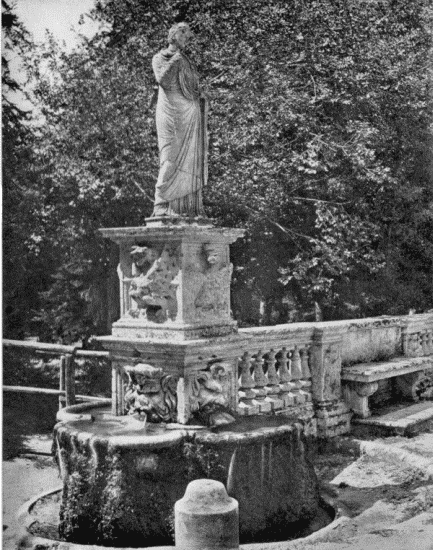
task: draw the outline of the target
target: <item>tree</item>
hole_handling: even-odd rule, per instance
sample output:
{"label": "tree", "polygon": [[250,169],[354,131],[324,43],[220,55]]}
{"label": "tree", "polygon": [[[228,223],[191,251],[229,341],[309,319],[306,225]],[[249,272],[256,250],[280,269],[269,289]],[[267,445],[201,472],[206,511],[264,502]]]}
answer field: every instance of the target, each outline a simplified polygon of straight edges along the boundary
{"label": "tree", "polygon": [[41,133],[39,157],[44,162],[43,189],[48,239],[55,243],[63,279],[58,277],[51,310],[57,302],[57,325],[62,314],[67,322],[73,293],[77,298],[77,333],[84,310],[87,334],[107,326],[90,322],[93,298],[109,287],[108,274],[114,271],[116,252],[97,235],[98,227],[141,224],[150,213],[158,163],[152,101],[154,91],[151,58],[164,42],[168,27],[174,22],[187,19],[197,37],[189,53],[197,63],[211,96],[210,129],[210,176],[205,198],[208,213],[222,225],[245,225],[248,238],[234,246],[234,309],[240,322],[258,323],[258,310],[244,309],[241,294],[246,289],[265,305],[263,322],[286,320],[288,300],[300,309],[310,310],[316,302],[326,318],[404,312],[411,306],[427,308],[433,305],[432,290],[428,280],[432,270],[432,169],[427,154],[430,143],[431,78],[425,62],[431,47],[432,9],[426,0],[369,2],[280,0],[224,1],[175,0],[168,2],[100,0],[90,16],[105,24],[99,33],[71,55],[60,54],[52,43],[42,55],[50,61],[55,78],[38,76],[37,94],[48,123]]}
{"label": "tree", "polygon": [[38,210],[34,208],[40,201],[37,182],[38,178],[37,164],[33,148],[34,140],[34,130],[31,125],[32,118],[30,111],[25,108],[27,98],[22,83],[18,81],[11,72],[11,58],[20,58],[24,75],[27,61],[31,55],[33,47],[30,36],[8,3],[2,0],[2,28],[4,39],[4,45],[2,59],[2,93],[3,115],[2,123],[3,139],[3,163],[2,167],[3,187],[3,243],[4,259],[3,263],[4,307],[4,332],[7,337],[22,337],[27,332],[33,330],[32,311],[38,307],[38,290],[43,289],[46,278],[39,237],[34,233],[38,223]]}

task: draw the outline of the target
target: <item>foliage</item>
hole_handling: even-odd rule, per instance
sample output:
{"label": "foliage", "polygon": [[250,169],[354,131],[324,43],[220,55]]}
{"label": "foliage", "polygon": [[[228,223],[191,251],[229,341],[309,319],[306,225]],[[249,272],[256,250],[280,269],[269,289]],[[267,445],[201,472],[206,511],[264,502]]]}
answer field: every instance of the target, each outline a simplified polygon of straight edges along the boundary
{"label": "foliage", "polygon": [[[196,62],[210,97],[210,175],[205,197],[208,214],[222,225],[247,227],[247,238],[233,247],[235,316],[243,323],[286,321],[290,309],[309,311],[316,304],[326,318],[407,312],[408,308],[425,309],[433,306],[431,275],[433,267],[433,197],[431,148],[431,69],[426,61],[431,47],[432,9],[427,0],[385,0],[376,2],[244,0],[172,0],[167,2],[100,0],[90,16],[101,23],[101,30],[72,54],[63,54],[52,40],[34,61],[35,95],[45,118],[37,147],[43,202],[39,216],[44,220],[38,237],[55,254],[58,270],[39,318],[66,340],[104,330],[115,313],[116,283],[108,274],[115,272],[117,251],[98,236],[98,227],[142,224],[152,210],[151,199],[158,168],[156,137],[152,99],[154,87],[150,58],[164,45],[167,28],[175,21],[189,21],[196,37],[188,53]],[[102,304],[106,305],[96,323],[92,320]],[[259,301],[265,305],[260,320]]]}
{"label": "foliage", "polygon": [[23,65],[21,74],[25,75],[26,63],[32,53],[32,43],[29,35],[7,2],[2,1],[2,27],[4,42],[2,57],[2,94],[3,116],[2,120],[3,150],[2,176],[3,180],[3,245],[4,329],[8,337],[22,337],[31,327],[31,310],[38,307],[38,297],[37,290],[43,288],[47,277],[44,267],[45,262],[41,258],[40,240],[35,231],[39,221],[39,210],[37,206],[41,201],[38,188],[38,171],[34,148],[34,131],[30,125],[31,115],[26,106],[27,97],[23,90],[23,82],[18,82],[14,76],[11,66],[15,58],[20,57]]}

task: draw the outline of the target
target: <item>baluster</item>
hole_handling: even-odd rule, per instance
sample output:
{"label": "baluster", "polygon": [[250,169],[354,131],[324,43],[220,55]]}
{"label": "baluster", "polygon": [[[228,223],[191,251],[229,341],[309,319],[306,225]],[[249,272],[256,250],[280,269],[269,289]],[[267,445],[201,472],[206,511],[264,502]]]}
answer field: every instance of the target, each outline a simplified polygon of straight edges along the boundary
{"label": "baluster", "polygon": [[254,361],[253,376],[255,384],[255,388],[254,391],[256,395],[257,404],[259,405],[260,412],[269,412],[271,409],[271,404],[265,401],[266,396],[266,392],[267,378],[264,372],[263,367],[264,362],[263,357],[262,351],[259,350],[255,357]]}
{"label": "baluster", "polygon": [[305,402],[305,397],[301,394],[300,389],[302,388],[302,384],[301,380],[302,378],[301,357],[299,351],[298,346],[296,346],[292,352],[291,357],[291,365],[292,387],[292,391],[295,397],[296,403],[299,404]]}
{"label": "baluster", "polygon": [[[252,377],[251,372],[251,358],[249,353],[245,352],[242,357],[240,361],[240,365],[239,365],[241,372],[240,385],[240,389],[245,390],[249,390],[255,387],[255,383]],[[254,393],[252,393],[252,397],[254,397]]]}
{"label": "baluster", "polygon": [[311,378],[311,374],[309,366],[309,349],[306,347],[301,349],[301,359],[302,373],[302,377],[305,381]]}
{"label": "baluster", "polygon": [[292,352],[291,359],[291,371],[292,381],[296,381],[302,379],[301,356],[297,345]]}
{"label": "baluster", "polygon": [[433,331],[429,330],[427,334],[427,344],[428,354],[433,354]]}
{"label": "baluster", "polygon": [[260,408],[254,403],[255,393],[254,389],[255,387],[255,383],[251,374],[251,357],[249,353],[245,351],[239,363],[239,366],[241,374],[239,384],[239,398],[238,413],[241,415],[247,415],[258,414]]}
{"label": "baluster", "polygon": [[253,374],[253,378],[255,383],[256,395],[258,399],[264,398],[266,395],[265,387],[267,383],[266,377],[264,373],[263,366],[264,361],[262,352],[259,350],[254,359]]}
{"label": "baluster", "polygon": [[311,388],[312,383],[311,380],[311,374],[309,366],[309,350],[306,346],[300,350],[301,361],[302,377],[302,388],[301,393],[304,397],[306,403],[312,401]]}
{"label": "baluster", "polygon": [[416,333],[411,333],[413,334],[409,334],[408,341],[409,357],[413,357],[417,356],[418,352],[418,334]]}
{"label": "baluster", "polygon": [[291,380],[290,364],[288,356],[289,352],[286,347],[283,347],[279,354],[277,362],[278,364],[278,371],[280,383],[280,395],[283,401],[284,407],[288,407],[295,404],[295,399],[293,394],[291,391],[292,387]]}
{"label": "baluster", "polygon": [[289,361],[288,356],[288,352],[286,347],[283,347],[279,355],[278,360],[278,371],[280,383],[280,391],[290,391],[290,386],[289,384],[291,379],[291,375],[288,366]]}
{"label": "baluster", "polygon": [[422,353],[421,337],[421,333],[419,331],[417,334],[416,332],[415,346],[414,344],[415,350],[415,354],[416,356],[420,356]]}
{"label": "baluster", "polygon": [[271,405],[272,410],[279,409],[283,408],[283,400],[278,397],[279,391],[279,377],[276,370],[276,353],[274,349],[271,349],[266,358],[265,361],[267,369],[267,376],[268,384],[266,388],[267,395],[266,399]]}
{"label": "baluster", "polygon": [[423,352],[422,343],[422,334],[423,333],[419,332],[417,334],[417,356],[422,356]]}
{"label": "baluster", "polygon": [[409,357],[410,356],[409,343],[409,335],[406,327],[403,327],[401,335],[401,338],[402,352],[405,357]]}
{"label": "baluster", "polygon": [[[275,366],[276,361],[275,356],[276,358],[276,352],[272,348],[267,357],[266,362],[267,370],[268,386],[273,387],[278,386],[279,382],[279,378],[276,369],[276,364]],[[278,388],[277,391],[278,393]]]}
{"label": "baluster", "polygon": [[421,341],[422,355],[427,355],[429,354],[428,347],[428,335],[426,331],[425,331],[421,333]]}

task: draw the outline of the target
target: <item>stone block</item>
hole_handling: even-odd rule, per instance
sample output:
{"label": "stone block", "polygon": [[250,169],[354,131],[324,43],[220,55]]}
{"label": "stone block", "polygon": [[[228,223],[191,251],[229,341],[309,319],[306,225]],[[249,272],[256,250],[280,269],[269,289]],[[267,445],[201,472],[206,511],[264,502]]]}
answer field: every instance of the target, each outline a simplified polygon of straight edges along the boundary
{"label": "stone block", "polygon": [[272,406],[270,402],[266,400],[255,400],[254,403],[256,405],[259,407],[259,410],[261,414],[271,412],[272,408]]}
{"label": "stone block", "polygon": [[348,330],[344,334],[342,344],[342,363],[346,364],[375,361],[395,356],[401,354],[401,320],[397,317],[381,317],[377,318],[360,319],[345,321]]}
{"label": "stone block", "polygon": [[101,229],[102,234],[120,245],[119,277],[121,300],[121,317],[113,326],[113,336],[128,338],[146,338],[181,341],[230,334],[238,329],[230,314],[230,286],[232,267],[229,257],[229,245],[245,233],[242,229],[215,228],[210,225],[201,226],[185,223],[178,225],[171,225]]}
{"label": "stone block", "polygon": [[271,406],[271,410],[278,410],[283,408],[284,407],[284,403],[283,400],[277,397],[273,396],[269,396],[265,398],[267,399],[266,400]]}
{"label": "stone block", "polygon": [[242,401],[240,401],[238,407],[237,411],[240,416],[249,416],[256,415],[260,413],[260,409],[258,405],[256,404],[245,403]]}
{"label": "stone block", "polygon": [[295,397],[293,393],[283,393],[282,396],[284,407],[288,407],[296,405],[295,404]]}

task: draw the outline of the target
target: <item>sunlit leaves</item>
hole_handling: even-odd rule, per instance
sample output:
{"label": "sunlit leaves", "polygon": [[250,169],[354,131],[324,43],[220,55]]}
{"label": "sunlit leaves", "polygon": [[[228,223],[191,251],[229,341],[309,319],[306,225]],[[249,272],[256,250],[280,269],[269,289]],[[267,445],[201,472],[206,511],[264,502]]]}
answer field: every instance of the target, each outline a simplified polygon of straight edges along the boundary
{"label": "sunlit leaves", "polygon": [[[36,86],[34,91],[47,122],[40,130],[36,147],[40,177],[40,213],[44,237],[37,247],[50,246],[56,251],[61,275],[51,297],[58,325],[68,314],[68,301],[85,309],[86,332],[93,330],[88,313],[97,293],[95,288],[106,285],[108,265],[116,261],[98,235],[98,227],[141,224],[150,213],[158,166],[154,112],[151,101],[155,89],[150,59],[165,43],[168,28],[176,21],[188,20],[196,36],[187,53],[195,61],[211,99],[209,118],[209,184],[205,194],[206,211],[222,225],[246,226],[248,238],[234,246],[235,276],[235,313],[242,322],[255,316],[242,310],[243,291],[280,309],[284,293],[302,309],[318,301],[328,317],[403,311],[416,293],[409,289],[412,277],[418,287],[419,303],[431,304],[433,297],[425,280],[432,265],[432,166],[428,151],[432,141],[430,124],[431,96],[427,55],[431,45],[432,9],[426,0],[382,2],[243,0],[173,0],[169,2],[104,0],[97,3],[91,16],[102,24],[102,30],[73,54],[65,55],[51,39],[35,59],[32,68]],[[70,266],[82,261],[81,287],[68,284],[68,275],[75,280]]]}

